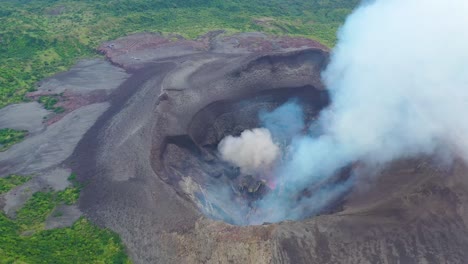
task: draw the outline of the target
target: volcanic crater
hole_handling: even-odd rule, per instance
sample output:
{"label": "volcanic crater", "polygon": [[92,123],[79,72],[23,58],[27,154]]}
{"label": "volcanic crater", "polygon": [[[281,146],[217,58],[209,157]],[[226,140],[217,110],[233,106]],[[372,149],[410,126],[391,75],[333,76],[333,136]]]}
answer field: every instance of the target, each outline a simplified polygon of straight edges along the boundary
{"label": "volcanic crater", "polygon": [[[347,180],[355,169],[360,169],[360,186],[373,186],[368,188],[355,189],[332,201],[316,217],[270,224],[248,225],[244,220],[255,201],[259,200],[274,188],[256,175],[249,175],[220,159],[218,151],[220,142],[227,136],[238,136],[244,131],[260,127],[259,112],[273,110],[289,100],[295,100],[304,108],[307,127],[330,102],[329,96],[322,83],[320,75],[327,65],[330,54],[325,47],[311,40],[268,36],[261,33],[246,33],[227,36],[220,32],[212,32],[195,40],[145,33],[130,36],[105,43],[99,48],[111,63],[125,69],[129,76],[109,97],[110,106],[84,136],[76,148],[68,163],[86,185],[80,200],[80,209],[95,222],[112,229],[121,235],[135,263],[379,263],[374,260],[393,260],[385,263],[415,263],[423,257],[430,263],[459,263],[468,257],[464,249],[468,244],[463,206],[452,201],[466,199],[467,182],[460,175],[467,170],[461,163],[452,164],[449,169],[432,165],[429,157],[406,161],[396,161],[385,170],[380,170],[381,177],[371,177],[373,170],[350,165],[331,179],[338,182]],[[301,196],[306,197],[322,186],[305,186]],[[436,213],[443,208],[446,217]],[[441,199],[439,193],[449,193]],[[383,248],[394,248],[391,253]]]}
{"label": "volcanic crater", "polygon": [[[247,209],[252,202],[262,198],[270,189],[265,180],[258,177],[258,175],[242,174],[239,168],[224,161],[219,157],[218,148],[220,141],[227,136],[239,136],[243,131],[261,127],[259,112],[272,110],[291,100],[296,100],[301,102],[308,118],[308,125],[316,117],[318,113],[329,101],[326,91],[310,86],[302,87],[267,89],[258,91],[250,90],[233,98],[229,98],[212,102],[198,110],[189,122],[187,132],[183,135],[167,136],[161,144],[157,144],[152,152],[157,154],[152,160],[154,168],[166,181],[174,186],[179,193],[191,199],[205,213],[210,217],[236,224],[248,223],[245,215],[239,214],[242,208]],[[223,198],[209,192],[219,193],[219,189],[224,189]],[[233,202],[236,198],[241,199],[240,203]]]}

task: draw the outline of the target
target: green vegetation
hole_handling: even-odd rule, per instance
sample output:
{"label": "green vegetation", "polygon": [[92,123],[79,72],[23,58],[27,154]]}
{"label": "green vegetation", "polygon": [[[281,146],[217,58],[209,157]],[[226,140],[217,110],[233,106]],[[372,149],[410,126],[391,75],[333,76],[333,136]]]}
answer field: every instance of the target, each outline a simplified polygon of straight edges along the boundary
{"label": "green vegetation", "polygon": [[9,219],[2,213],[0,217],[0,263],[107,263],[130,263],[125,253],[118,236],[108,230],[99,228],[93,225],[83,218],[74,223],[70,228],[43,230],[32,235],[28,236],[19,234],[20,230],[18,224],[14,221]]}
{"label": "green vegetation", "polygon": [[[130,263],[120,240],[117,235],[106,229],[101,229],[82,218],[68,228],[44,230],[45,221],[49,215],[60,218],[61,212],[53,210],[60,204],[72,204],[77,201],[81,187],[75,180],[76,175],[72,174],[69,179],[74,185],[62,191],[56,192],[51,191],[35,193],[18,212],[15,219],[9,219],[4,213],[0,213],[0,263]],[[0,180],[0,189],[2,193],[7,191],[21,184],[30,179],[30,177],[10,176]]]}
{"label": "green vegetation", "polygon": [[52,96],[42,96],[39,98],[39,102],[43,104],[45,108],[45,109],[50,110],[54,109],[55,104],[58,102],[58,99]]}
{"label": "green vegetation", "polygon": [[0,194],[1,194],[5,193],[14,188],[23,184],[31,179],[31,177],[28,177],[16,175],[9,175],[9,176],[2,178],[0,176]]}
{"label": "green vegetation", "polygon": [[65,111],[66,110],[62,107],[58,107],[54,106],[58,103],[58,100],[56,96],[40,96],[38,101],[42,104],[43,104],[45,109],[54,111],[56,113],[61,113]]}
{"label": "green vegetation", "polygon": [[333,46],[335,42],[335,33],[346,17],[360,0],[238,0],[234,1],[214,0],[119,0],[108,1],[102,0],[38,0],[32,1],[11,0],[2,2],[0,13],[0,96],[0,108],[8,104],[22,101],[26,92],[34,90],[34,83],[59,71],[65,70],[79,58],[97,56],[94,49],[103,41],[113,39],[133,32],[150,31],[166,33],[178,33],[190,39],[212,30],[225,29],[229,32],[252,31],[263,31],[274,34],[285,34],[308,37],[316,39],[329,46]]}
{"label": "green vegetation", "polygon": [[80,193],[81,189],[83,186],[82,184],[78,182],[76,178],[76,174],[72,173],[68,179],[69,182],[71,182],[73,187],[66,188],[66,189],[62,191],[57,193],[57,197],[59,201],[64,203],[68,205],[75,204],[78,200]]}
{"label": "green vegetation", "polygon": [[0,152],[5,151],[14,144],[15,144],[23,140],[27,133],[27,131],[19,131],[11,129],[6,128],[4,129],[0,129]]}

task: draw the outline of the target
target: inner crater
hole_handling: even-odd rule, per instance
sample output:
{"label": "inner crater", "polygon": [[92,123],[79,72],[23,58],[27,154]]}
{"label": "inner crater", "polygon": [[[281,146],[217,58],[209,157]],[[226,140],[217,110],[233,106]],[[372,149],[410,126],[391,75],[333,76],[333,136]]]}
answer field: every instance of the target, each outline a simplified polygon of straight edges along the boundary
{"label": "inner crater", "polygon": [[[294,54],[280,58],[258,59],[241,68],[244,72],[234,71],[234,85],[227,88],[227,95],[219,100],[212,100],[200,107],[193,113],[184,113],[188,121],[182,132],[168,132],[171,123],[167,121],[157,136],[161,139],[154,150],[153,167],[159,176],[172,186],[178,194],[192,202],[208,217],[237,225],[254,225],[285,220],[297,220],[319,214],[334,212],[340,209],[341,196],[329,198],[320,205],[307,203],[296,208],[290,218],[268,204],[278,201],[290,200],[294,202],[309,199],[329,186],[346,180],[349,176],[349,169],[344,169],[325,181],[319,181],[313,184],[305,184],[291,191],[289,186],[282,184],[281,177],[295,177],[282,166],[293,146],[293,137],[313,134],[320,135],[320,128],[313,125],[320,112],[329,104],[329,94],[319,83],[288,87],[286,86],[276,87],[270,80],[268,75],[252,78],[245,78],[249,74],[267,68],[292,75],[297,74],[299,79],[313,71],[320,71],[324,60],[310,59],[310,51],[305,53],[305,60]],[[245,91],[229,95],[229,90]],[[251,80],[250,84],[244,80]],[[305,69],[309,72],[300,72]]]}
{"label": "inner crater", "polygon": [[[161,156],[166,176],[178,191],[197,205],[208,217],[238,225],[262,224],[269,221],[275,221],[274,212],[264,211],[262,203],[265,198],[285,187],[278,182],[276,169],[286,156],[291,142],[283,135],[270,131],[265,125],[266,120],[273,111],[289,104],[299,106],[303,112],[304,121],[301,128],[292,123],[291,117],[286,113],[278,120],[273,120],[273,124],[287,130],[296,127],[300,133],[307,133],[321,109],[328,105],[329,100],[327,92],[310,86],[292,88],[281,88],[263,91],[243,98],[213,102],[196,113],[191,121],[186,135],[167,137],[165,146]],[[330,184],[323,181],[320,185],[304,186],[297,196],[290,198],[298,200],[306,198],[316,189]],[[320,211],[303,208],[303,217],[337,210],[338,201],[333,201],[332,205],[321,209]],[[237,141],[231,149],[223,152],[230,140]],[[334,181],[343,180],[346,175],[337,175]]]}

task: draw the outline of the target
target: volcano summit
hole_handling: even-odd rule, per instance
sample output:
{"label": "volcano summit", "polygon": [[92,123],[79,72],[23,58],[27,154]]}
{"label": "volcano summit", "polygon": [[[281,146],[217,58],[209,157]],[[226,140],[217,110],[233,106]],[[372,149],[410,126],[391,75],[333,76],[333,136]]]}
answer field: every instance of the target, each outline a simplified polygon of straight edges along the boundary
{"label": "volcano summit", "polygon": [[[357,263],[387,261],[391,263],[461,263],[468,258],[464,249],[468,246],[465,209],[468,191],[467,168],[460,162],[442,165],[429,155],[396,160],[379,170],[357,160],[343,166],[312,183],[298,182],[304,185],[285,196],[275,179],[288,183],[284,169],[293,163],[287,162],[301,149],[296,143],[305,136],[319,137],[327,131],[317,123],[321,110],[330,105],[330,94],[324,87],[320,75],[329,63],[329,52],[319,44],[309,40],[272,37],[257,33],[247,33],[226,37],[215,31],[195,41],[168,41],[162,36],[151,34],[138,34],[103,44],[101,49],[112,63],[126,69],[130,76],[110,97],[111,106],[88,132],[75,150],[72,166],[82,181],[89,182],[84,191],[79,206],[91,219],[118,232],[127,246],[132,258],[139,263],[304,263]],[[239,160],[223,157],[223,141],[245,138],[247,133],[253,133],[253,141],[260,142],[254,136],[266,136],[269,156],[259,173],[253,159],[242,165]],[[261,202],[271,198],[279,202],[266,206]],[[321,153],[323,165],[327,165],[327,153]],[[279,151],[276,155],[271,152],[275,145]],[[274,145],[269,144],[268,133]]]}

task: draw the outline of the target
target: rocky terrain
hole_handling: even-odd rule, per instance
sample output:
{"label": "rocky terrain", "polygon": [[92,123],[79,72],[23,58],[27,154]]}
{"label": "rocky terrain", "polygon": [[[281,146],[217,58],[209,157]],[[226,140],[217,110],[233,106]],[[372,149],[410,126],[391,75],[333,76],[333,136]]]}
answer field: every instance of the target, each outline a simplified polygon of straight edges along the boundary
{"label": "rocky terrain", "polygon": [[[218,199],[210,196],[209,188],[217,187],[226,176],[212,151],[222,137],[258,125],[257,114],[260,109],[271,109],[293,97],[301,98],[311,118],[328,103],[328,95],[321,82],[320,74],[329,61],[329,52],[324,46],[311,40],[287,37],[274,37],[258,33],[245,33],[228,36],[220,32],[213,32],[194,40],[186,40],[177,35],[167,36],[145,33],[133,35],[102,44],[100,50],[108,60],[83,61],[70,70],[43,81],[34,96],[62,93],[61,103],[69,111],[58,115],[42,109],[35,103],[13,105],[0,110],[0,126],[32,131],[27,139],[0,155],[0,174],[31,174],[35,176],[28,186],[16,189],[6,195],[3,204],[5,212],[12,214],[27,198],[30,189],[39,189],[48,186],[63,190],[70,171],[76,172],[80,181],[86,183],[81,195],[79,210],[98,224],[110,228],[120,234],[134,263],[406,263],[464,263],[468,256],[468,169],[460,162],[441,166],[430,157],[397,161],[387,168],[377,171],[356,166],[358,176],[353,188],[332,212],[302,220],[252,226],[235,226],[220,220],[228,220],[222,216],[235,214],[237,208],[219,208]],[[68,220],[80,214],[77,208],[70,208]],[[41,121],[49,115],[53,122]],[[50,222],[50,227],[64,225]]]}

